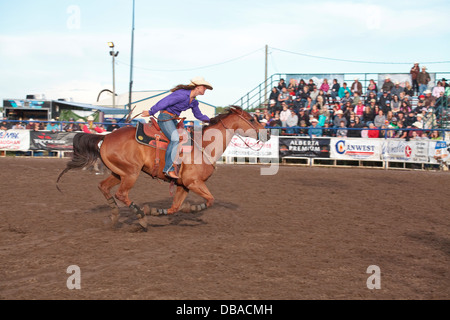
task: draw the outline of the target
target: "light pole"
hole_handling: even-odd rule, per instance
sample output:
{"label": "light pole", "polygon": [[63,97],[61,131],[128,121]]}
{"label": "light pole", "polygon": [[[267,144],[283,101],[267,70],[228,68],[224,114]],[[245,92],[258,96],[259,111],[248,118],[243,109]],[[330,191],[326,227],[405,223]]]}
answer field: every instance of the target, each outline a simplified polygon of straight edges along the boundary
{"label": "light pole", "polygon": [[112,57],[112,62],[113,80],[113,107],[115,107],[115,69],[115,57],[117,57],[119,53],[119,52],[114,51],[114,43],[112,42],[108,42],[108,45],[111,49],[110,54]]}

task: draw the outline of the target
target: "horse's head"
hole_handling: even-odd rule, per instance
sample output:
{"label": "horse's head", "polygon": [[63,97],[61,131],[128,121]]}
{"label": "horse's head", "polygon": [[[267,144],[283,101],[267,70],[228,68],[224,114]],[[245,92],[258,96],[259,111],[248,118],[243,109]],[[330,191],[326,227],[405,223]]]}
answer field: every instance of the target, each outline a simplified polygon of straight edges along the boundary
{"label": "horse's head", "polygon": [[270,135],[268,131],[263,124],[262,124],[251,115],[245,111],[241,108],[236,106],[232,106],[228,109],[230,110],[230,114],[225,121],[229,119],[230,127],[238,134],[242,136],[250,137],[260,141],[265,142],[270,139]]}

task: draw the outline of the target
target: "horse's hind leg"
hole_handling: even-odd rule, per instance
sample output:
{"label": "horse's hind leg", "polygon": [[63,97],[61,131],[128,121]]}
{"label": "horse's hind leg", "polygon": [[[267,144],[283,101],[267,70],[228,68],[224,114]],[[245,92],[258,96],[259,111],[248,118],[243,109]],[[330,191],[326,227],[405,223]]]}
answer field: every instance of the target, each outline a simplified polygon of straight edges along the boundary
{"label": "horse's hind leg", "polygon": [[139,224],[143,227],[144,231],[147,231],[147,222],[144,211],[130,200],[128,196],[130,190],[135,183],[140,173],[132,175],[121,176],[121,180],[119,188],[116,193],[115,197],[126,205],[135,213],[139,220]]}
{"label": "horse's hind leg", "polygon": [[105,197],[111,209],[111,219],[114,227],[118,221],[119,215],[119,208],[116,202],[114,197],[112,196],[110,192],[112,188],[120,183],[120,177],[116,175],[113,173],[106,179],[101,182],[98,186],[98,187],[102,193]]}
{"label": "horse's hind leg", "polygon": [[191,211],[199,211],[207,208],[208,207],[212,206],[214,202],[214,198],[207,187],[204,181],[200,180],[197,180],[187,186],[188,188],[206,200],[206,206],[204,203],[200,205],[195,206],[195,205],[191,206]]}

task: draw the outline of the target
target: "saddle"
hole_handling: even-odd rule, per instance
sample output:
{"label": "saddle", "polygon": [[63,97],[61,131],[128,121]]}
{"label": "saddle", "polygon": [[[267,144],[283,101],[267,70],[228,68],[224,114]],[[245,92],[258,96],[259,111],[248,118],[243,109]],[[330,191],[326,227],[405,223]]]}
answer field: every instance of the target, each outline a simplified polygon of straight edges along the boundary
{"label": "saddle", "polygon": [[[149,122],[145,124],[138,122],[136,130],[135,138],[137,142],[156,149],[155,158],[155,163],[152,172],[152,176],[156,176],[158,172],[159,168],[160,158],[160,149],[165,153],[166,150],[170,141],[166,136],[161,130],[157,122],[154,118],[150,118]],[[177,128],[180,138],[179,151],[181,150],[185,153],[190,153],[192,149],[191,139],[189,139],[189,134],[184,128],[184,124],[183,119],[178,123]],[[174,165],[176,173],[178,173],[178,166]]]}

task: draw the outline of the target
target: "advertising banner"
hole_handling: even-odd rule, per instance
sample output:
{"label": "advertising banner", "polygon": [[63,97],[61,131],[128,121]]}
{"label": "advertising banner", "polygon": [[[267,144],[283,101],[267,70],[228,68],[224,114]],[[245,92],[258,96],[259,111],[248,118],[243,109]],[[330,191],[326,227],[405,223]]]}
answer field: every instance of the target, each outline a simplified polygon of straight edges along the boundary
{"label": "advertising banner", "polygon": [[450,141],[433,141],[433,140],[429,142],[429,162],[435,164],[439,162],[437,161],[450,162]]}
{"label": "advertising banner", "polygon": [[415,140],[409,141],[393,139],[383,141],[382,150],[382,160],[391,161],[414,162],[424,163],[428,162],[428,148],[429,140]]}
{"label": "advertising banner", "polygon": [[298,137],[279,137],[279,149],[280,157],[303,157],[326,158],[330,158],[330,138],[320,138]]}
{"label": "advertising banner", "polygon": [[225,151],[223,155],[225,157],[229,156],[232,157],[246,157],[269,158],[278,158],[278,136],[272,136],[268,141],[264,143],[255,139],[248,137],[240,137],[235,135],[230,142]]}
{"label": "advertising banner", "polygon": [[29,150],[30,144],[30,135],[28,130],[16,130],[12,129],[10,130],[0,130],[0,150],[5,150],[9,151],[13,150],[18,151],[25,151]]}
{"label": "advertising banner", "polygon": [[30,150],[73,150],[73,138],[76,133],[74,132],[56,132],[56,133],[41,131],[30,131]]}
{"label": "advertising banner", "polygon": [[331,158],[336,159],[361,160],[381,160],[382,145],[381,140],[377,139],[367,139],[357,138],[353,139],[349,138],[341,139],[343,138],[332,138],[331,141],[330,154],[331,152]]}

